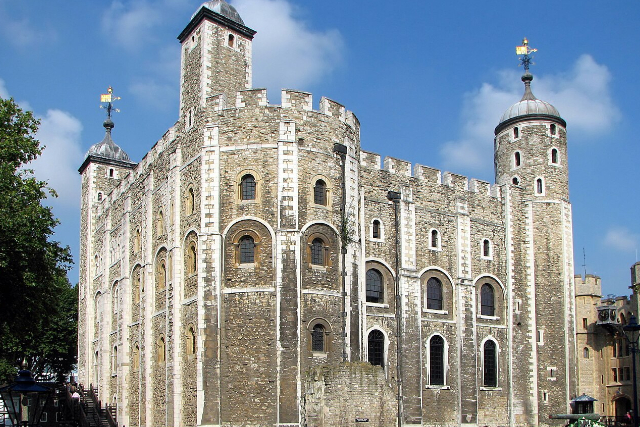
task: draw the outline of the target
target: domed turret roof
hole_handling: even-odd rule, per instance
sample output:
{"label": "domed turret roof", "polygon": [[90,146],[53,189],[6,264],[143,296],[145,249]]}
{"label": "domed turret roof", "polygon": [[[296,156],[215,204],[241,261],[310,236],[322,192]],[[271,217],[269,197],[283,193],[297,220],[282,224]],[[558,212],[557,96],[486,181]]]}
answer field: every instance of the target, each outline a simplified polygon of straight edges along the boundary
{"label": "domed turret roof", "polygon": [[530,84],[533,79],[533,75],[527,73],[522,76],[522,80],[525,84],[525,92],[521,100],[513,105],[505,111],[500,120],[500,124],[514,118],[525,116],[553,116],[562,119],[557,109],[552,105],[547,102],[537,99],[533,94],[531,90]]}
{"label": "domed turret roof", "polygon": [[244,22],[235,8],[227,3],[225,0],[212,0],[204,2],[201,6],[197,8],[196,12],[192,15],[191,19],[193,19],[202,7],[207,7],[206,8],[223,16],[241,25],[244,25]]}
{"label": "domed turret roof", "polygon": [[127,153],[114,143],[111,137],[111,131],[114,126],[114,124],[112,120],[108,118],[103,125],[106,130],[105,136],[102,141],[95,144],[88,150],[86,157],[92,156],[101,158],[129,163],[132,163]]}

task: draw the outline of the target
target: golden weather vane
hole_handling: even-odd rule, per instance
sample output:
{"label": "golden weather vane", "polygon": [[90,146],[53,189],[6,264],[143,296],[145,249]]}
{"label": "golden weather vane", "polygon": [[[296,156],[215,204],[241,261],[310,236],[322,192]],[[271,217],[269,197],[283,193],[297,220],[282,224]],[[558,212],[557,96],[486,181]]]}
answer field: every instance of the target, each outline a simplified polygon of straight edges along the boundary
{"label": "golden weather vane", "polygon": [[103,108],[107,110],[108,119],[110,119],[112,111],[116,112],[120,112],[120,109],[114,108],[112,103],[117,100],[119,100],[122,98],[113,95],[113,90],[110,85],[107,91],[107,94],[100,94],[100,102],[108,105],[100,105],[100,108]]}
{"label": "golden weather vane", "polygon": [[534,58],[530,54],[538,51],[537,49],[533,49],[528,46],[528,39],[525,37],[522,42],[522,46],[516,46],[516,54],[521,55],[520,59],[521,63],[524,67],[525,73],[528,73],[530,64],[534,64],[530,61]]}

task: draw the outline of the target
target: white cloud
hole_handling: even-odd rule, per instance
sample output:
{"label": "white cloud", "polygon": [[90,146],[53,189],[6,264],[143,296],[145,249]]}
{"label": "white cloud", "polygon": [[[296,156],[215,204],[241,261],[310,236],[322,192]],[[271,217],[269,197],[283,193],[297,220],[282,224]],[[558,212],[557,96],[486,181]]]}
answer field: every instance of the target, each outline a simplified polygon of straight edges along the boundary
{"label": "white cloud", "polygon": [[59,197],[48,202],[54,206],[78,208],[80,200],[80,179],[77,168],[83,158],[83,153],[81,149],[81,138],[82,126],[79,120],[70,114],[60,110],[53,109],[48,111],[44,117],[40,117],[41,123],[36,136],[45,147],[41,155],[28,166],[33,169],[37,178],[48,182],[48,186],[57,191]]}
{"label": "white cloud", "polygon": [[295,16],[295,8],[285,0],[234,0],[233,5],[237,9],[246,25],[258,31],[253,43],[253,87],[268,87],[270,97],[279,96],[281,88],[292,88],[304,90],[306,86],[319,81],[324,76],[332,71],[341,60],[344,43],[340,34],[337,30],[314,31],[307,26],[305,22]]}
{"label": "white cloud", "polygon": [[3,41],[17,48],[22,49],[27,47],[40,46],[45,43],[57,40],[57,33],[50,27],[35,26],[26,18],[21,19],[9,16],[9,12],[5,9],[0,9],[0,35]]}
{"label": "white cloud", "polygon": [[640,235],[630,232],[630,230],[624,227],[611,227],[607,232],[604,239],[604,243],[606,246],[617,250],[626,252],[638,249],[638,244],[640,240]]}
{"label": "white cloud", "polygon": [[161,10],[158,6],[145,1],[139,2],[134,2],[127,5],[120,1],[114,1],[104,14],[102,20],[102,29],[106,36],[114,41],[126,49],[132,51],[136,51],[153,39],[153,30],[157,25],[161,23]]}
{"label": "white cloud", "polygon": [[[537,98],[549,102],[556,107],[567,123],[572,135],[579,135],[578,141],[605,132],[617,122],[620,112],[613,102],[610,91],[611,76],[607,67],[598,63],[589,55],[582,55],[576,61],[570,71],[555,75],[535,76],[532,89]],[[521,98],[523,91],[518,72],[514,70],[504,70],[498,73],[496,86],[484,82],[481,88],[465,94],[463,104],[461,133],[457,139],[444,143],[440,150],[444,165],[457,171],[461,169],[477,172],[491,168],[493,161],[492,155],[493,131],[504,111]]]}

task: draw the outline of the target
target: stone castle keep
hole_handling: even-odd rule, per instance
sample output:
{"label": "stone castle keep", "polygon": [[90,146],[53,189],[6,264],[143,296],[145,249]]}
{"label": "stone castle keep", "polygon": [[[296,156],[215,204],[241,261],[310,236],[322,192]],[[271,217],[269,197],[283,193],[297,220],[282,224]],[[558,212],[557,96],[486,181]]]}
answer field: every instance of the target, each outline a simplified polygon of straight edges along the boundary
{"label": "stone castle keep", "polygon": [[268,104],[266,90],[251,88],[251,52],[254,33],[224,0],[203,3],[181,34],[180,117],[139,163],[134,163],[111,139],[112,120],[105,121],[106,137],[90,149],[82,166],[79,343],[79,382],[97,385],[102,401],[116,403],[120,426],[356,426],[356,418],[370,420],[362,426],[394,426],[399,418],[404,426],[515,426],[562,425],[547,416],[569,412],[569,401],[577,394],[573,274],[572,217],[568,186],[566,124],[554,107],[532,96],[530,73],[523,75],[524,96],[502,116],[495,129],[495,185],[472,179],[364,151],[360,146],[358,118],[342,105],[323,97],[315,110],[309,93],[283,89],[280,106]]}

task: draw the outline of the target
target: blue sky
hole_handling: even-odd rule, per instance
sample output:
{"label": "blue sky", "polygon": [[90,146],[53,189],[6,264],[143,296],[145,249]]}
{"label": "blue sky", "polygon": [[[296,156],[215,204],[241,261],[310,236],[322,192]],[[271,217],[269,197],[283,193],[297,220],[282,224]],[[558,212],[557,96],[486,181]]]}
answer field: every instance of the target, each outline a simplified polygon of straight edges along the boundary
{"label": "blue sky", "polygon": [[[258,31],[253,43],[254,73],[253,87],[267,87],[271,104],[279,104],[281,87],[312,91],[316,108],[321,95],[334,99],[353,111],[361,122],[361,145],[367,150],[493,182],[493,131],[503,111],[520,99],[523,91],[515,48],[526,35],[536,52],[532,69],[534,95],[553,104],[568,123],[570,188],[573,210],[576,273],[583,273],[583,247],[586,254],[586,271],[603,278],[603,294],[629,294],[629,268],[636,260],[640,243],[638,169],[640,154],[637,119],[640,115],[640,97],[637,73],[640,63],[634,47],[640,32],[640,2],[623,0],[613,4],[592,1],[480,2],[462,1],[452,2],[353,0],[233,0],[246,25]],[[61,196],[51,202],[61,223],[54,238],[71,247],[77,261],[79,242],[79,176],[77,171],[89,147],[102,139],[105,112],[99,108],[99,96],[110,84],[119,97],[113,138],[137,162],[178,118],[179,44],[176,38],[202,2],[182,0],[37,2],[0,0],[0,97],[12,97],[41,118],[40,140],[48,147],[33,166],[39,178],[48,180]],[[79,279],[76,267],[69,274],[73,284]]]}

